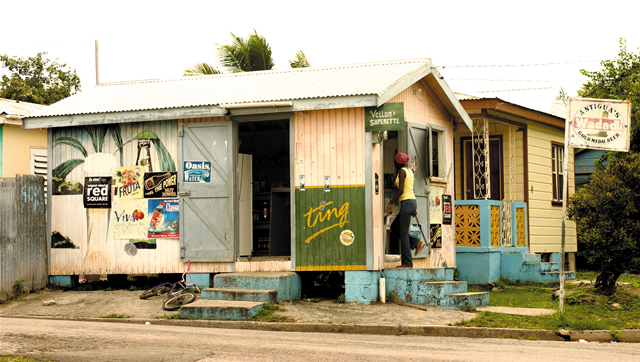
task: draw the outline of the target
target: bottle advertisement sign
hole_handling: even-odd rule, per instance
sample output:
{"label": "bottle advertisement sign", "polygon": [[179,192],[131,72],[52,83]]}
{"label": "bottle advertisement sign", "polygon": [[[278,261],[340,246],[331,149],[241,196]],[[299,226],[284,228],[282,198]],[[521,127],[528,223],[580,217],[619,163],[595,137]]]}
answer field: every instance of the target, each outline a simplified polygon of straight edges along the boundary
{"label": "bottle advertisement sign", "polygon": [[211,181],[210,177],[211,169],[211,163],[204,161],[184,161],[183,176],[183,182],[209,183]]}
{"label": "bottle advertisement sign", "polygon": [[378,107],[365,107],[365,132],[396,130],[403,130],[405,126],[404,113],[404,106],[403,102],[392,102],[390,103],[386,103]]}
{"label": "bottle advertisement sign", "polygon": [[630,108],[630,101],[599,99],[577,98],[569,98],[568,116],[569,126],[569,134],[568,145],[573,147],[628,152],[629,150],[630,129],[629,124]]}
{"label": "bottle advertisement sign", "polygon": [[157,198],[178,197],[178,187],[177,172],[148,172],[144,174],[144,198]]}
{"label": "bottle advertisement sign", "polygon": [[148,226],[148,238],[179,238],[179,199],[149,199],[147,212],[150,218]]}

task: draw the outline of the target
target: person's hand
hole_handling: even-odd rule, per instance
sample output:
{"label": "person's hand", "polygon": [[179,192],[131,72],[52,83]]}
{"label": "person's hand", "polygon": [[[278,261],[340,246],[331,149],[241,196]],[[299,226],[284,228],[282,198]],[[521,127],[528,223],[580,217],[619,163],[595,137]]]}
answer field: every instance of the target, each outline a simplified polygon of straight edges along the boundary
{"label": "person's hand", "polygon": [[391,214],[392,210],[392,205],[390,204],[389,203],[386,210],[386,214],[389,215]]}
{"label": "person's hand", "polygon": [[414,211],[413,215],[415,218],[418,214],[417,211],[418,210]]}

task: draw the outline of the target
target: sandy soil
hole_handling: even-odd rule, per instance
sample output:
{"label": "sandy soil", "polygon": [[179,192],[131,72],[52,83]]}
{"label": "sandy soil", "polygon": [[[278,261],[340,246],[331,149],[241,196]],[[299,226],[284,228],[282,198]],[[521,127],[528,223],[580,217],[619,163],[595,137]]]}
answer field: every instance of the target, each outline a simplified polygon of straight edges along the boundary
{"label": "sandy soil", "polygon": [[[0,316],[23,315],[46,316],[82,317],[97,318],[115,313],[135,318],[149,319],[174,313],[162,310],[162,297],[155,297],[145,300],[139,299],[140,291],[127,291],[123,290],[105,291],[56,291],[45,290],[25,295],[18,300],[11,301],[0,305]],[[368,305],[353,303],[336,303],[332,301],[310,302],[302,301],[280,302],[281,311],[276,314],[291,318],[300,323],[375,324],[394,325],[444,325],[473,318],[475,314],[435,307],[428,307],[424,310],[395,304],[374,304]]]}

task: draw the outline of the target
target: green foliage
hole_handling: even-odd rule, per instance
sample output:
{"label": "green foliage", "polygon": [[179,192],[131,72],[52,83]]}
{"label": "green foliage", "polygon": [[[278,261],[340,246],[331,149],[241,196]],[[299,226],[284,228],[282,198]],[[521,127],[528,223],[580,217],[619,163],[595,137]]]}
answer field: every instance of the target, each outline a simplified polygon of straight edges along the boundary
{"label": "green foliage", "polygon": [[[498,313],[486,312],[479,313],[477,317],[469,321],[462,321],[454,324],[460,326],[513,328],[558,330],[562,329],[573,330],[599,330],[640,329],[640,297],[625,290],[619,290],[611,296],[606,296],[598,293],[592,288],[585,289],[571,284],[567,284],[567,294],[565,298],[565,306],[563,315],[557,312],[551,315],[531,316],[516,316]],[[504,284],[504,290],[490,293],[490,305],[523,308],[535,308],[558,309],[558,301],[551,298],[553,289],[544,284],[521,286]]]}
{"label": "green foliage", "polygon": [[114,313],[109,313],[111,314],[100,316],[100,318],[120,319],[129,318],[132,316],[120,314]]}
{"label": "green foliage", "polygon": [[251,320],[253,321],[266,322],[295,322],[291,319],[286,317],[278,316],[273,313],[281,309],[273,303],[265,303],[262,307],[257,313]]}
{"label": "green foliage", "polygon": [[16,280],[12,288],[14,295],[16,298],[24,293],[24,287],[23,285],[24,281],[22,280]]}
{"label": "green foliage", "polygon": [[[272,49],[265,38],[257,34],[257,32],[254,28],[254,33],[250,34],[245,38],[237,36],[230,32],[232,39],[230,44],[225,45],[215,44],[219,55],[217,61],[225,68],[234,73],[255,71],[270,70],[275,66],[272,56]],[[223,72],[215,66],[208,63],[199,63],[185,70],[183,76],[196,76],[214,74],[222,74]],[[310,63],[302,51],[298,51],[294,59],[289,61],[290,66],[293,68],[310,67]]]}
{"label": "green foliage", "polygon": [[0,65],[9,70],[9,75],[3,75],[0,84],[0,97],[39,104],[49,105],[72,95],[80,91],[80,79],[73,68],[66,69],[67,64],[61,64],[56,60],[52,61],[45,58],[46,52],[40,52],[34,57],[24,58],[15,56],[11,57],[5,54],[0,56]]}
{"label": "green foliage", "polygon": [[609,158],[609,164],[604,168],[598,169],[594,172],[592,181],[573,195],[568,206],[568,217],[576,220],[577,233],[581,251],[581,256],[601,274],[596,279],[596,287],[604,293],[610,294],[615,290],[618,277],[630,269],[640,256],[640,203],[640,153],[632,153],[618,157],[618,155]]}
{"label": "green foliage", "polygon": [[180,319],[180,312],[176,312],[168,315],[166,313],[160,316],[155,316],[154,319]]}
{"label": "green foliage", "polygon": [[337,300],[338,303],[345,303],[346,299],[346,297],[344,293],[340,294]]}
{"label": "green foliage", "polygon": [[300,68],[309,67],[311,66],[305,54],[300,50],[295,54],[295,58],[291,60],[289,60],[289,64],[291,68]]}
{"label": "green foliage", "polygon": [[630,126],[631,130],[630,153],[620,152],[608,152],[596,162],[596,171],[593,175],[591,183],[576,192],[569,202],[568,216],[576,220],[579,248],[578,257],[589,267],[601,272],[596,279],[596,287],[604,293],[614,293],[616,285],[616,281],[621,274],[629,271],[636,272],[640,270],[640,249],[638,243],[640,232],[640,226],[637,221],[640,214],[640,159],[637,153],[640,149],[640,55],[628,51],[625,40],[620,38],[620,49],[616,59],[601,62],[602,69],[595,71],[580,70],[589,80],[578,93],[580,97],[627,100],[631,102]]}

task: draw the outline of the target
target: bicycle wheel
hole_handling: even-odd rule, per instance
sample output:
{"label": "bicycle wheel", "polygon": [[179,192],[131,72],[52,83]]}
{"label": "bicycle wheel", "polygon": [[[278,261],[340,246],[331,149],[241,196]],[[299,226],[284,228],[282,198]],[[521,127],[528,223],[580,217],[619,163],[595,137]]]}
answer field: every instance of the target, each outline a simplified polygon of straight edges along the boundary
{"label": "bicycle wheel", "polygon": [[147,299],[154,296],[159,296],[165,294],[171,290],[171,284],[167,283],[164,283],[146,291],[139,295],[140,299]]}
{"label": "bicycle wheel", "polygon": [[172,296],[172,297],[166,299],[163,304],[163,309],[167,311],[171,311],[179,309],[183,305],[193,302],[196,298],[195,294],[188,292],[186,292],[181,294]]}

